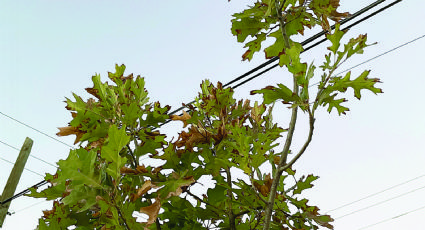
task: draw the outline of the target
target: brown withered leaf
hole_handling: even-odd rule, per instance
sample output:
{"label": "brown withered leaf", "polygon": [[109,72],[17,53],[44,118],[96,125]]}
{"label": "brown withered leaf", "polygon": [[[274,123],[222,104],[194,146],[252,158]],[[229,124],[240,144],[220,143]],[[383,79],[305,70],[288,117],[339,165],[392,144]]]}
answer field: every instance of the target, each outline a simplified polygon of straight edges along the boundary
{"label": "brown withered leaf", "polygon": [[273,180],[271,178],[270,174],[267,174],[265,178],[264,179],[264,184],[262,185],[261,186],[258,182],[254,181],[254,187],[265,197],[267,197],[270,192],[271,187]]}
{"label": "brown withered leaf", "polygon": [[61,136],[76,135],[76,140],[75,138],[74,144],[77,144],[80,140],[81,138],[86,132],[79,130],[79,128],[77,127],[70,126],[66,127],[59,127],[59,132],[55,135]]}
{"label": "brown withered leaf", "polygon": [[180,133],[179,138],[175,143],[176,147],[181,147],[185,146],[188,150],[192,150],[194,145],[201,143],[209,143],[210,140],[212,136],[211,135],[208,131],[202,128],[199,128],[193,125],[189,128],[189,133],[184,132]]}
{"label": "brown withered leaf", "polygon": [[171,115],[170,118],[172,120],[179,120],[183,122],[184,124],[183,128],[184,126],[185,128],[188,124],[187,125],[187,120],[191,118],[191,117],[187,112],[183,110],[183,114],[182,116],[176,115]]}
{"label": "brown withered leaf", "polygon": [[123,174],[137,174],[137,170],[136,170],[123,166],[124,167],[120,168],[120,173]]}
{"label": "brown withered leaf", "polygon": [[142,173],[148,173],[148,171],[144,165],[138,165],[136,169],[132,169],[124,166],[120,169],[120,173],[123,174],[132,174],[136,175]]}
{"label": "brown withered leaf", "polygon": [[44,210],[42,211],[43,213],[43,217],[47,219],[47,218],[51,218],[49,217],[54,214],[55,210]]}
{"label": "brown withered leaf", "polygon": [[99,140],[92,142],[87,146],[90,148],[90,149],[99,147],[103,146],[104,140],[105,140],[104,138],[100,138]]}
{"label": "brown withered leaf", "polygon": [[339,21],[343,18],[349,17],[350,15],[350,13],[346,12],[343,13],[337,12],[337,9],[340,5],[340,0],[330,0],[330,4],[334,9],[330,14],[329,18],[334,21],[337,22]]}
{"label": "brown withered leaf", "polygon": [[181,134],[180,132],[178,139],[174,144],[179,148],[185,146],[186,141],[190,138],[191,134],[188,133],[184,131],[183,130]]}
{"label": "brown withered leaf", "polygon": [[130,201],[134,202],[136,200],[146,193],[147,192],[152,188],[157,188],[157,186],[153,184],[150,180],[147,180],[142,186],[142,187],[136,190],[138,191],[134,194],[131,194]]}
{"label": "brown withered leaf", "polygon": [[85,89],[88,93],[92,95],[98,99],[100,99],[99,95],[98,94],[98,90],[93,88],[85,88]]}
{"label": "brown withered leaf", "polygon": [[350,13],[346,12],[342,13],[338,12],[337,9],[340,5],[340,0],[330,0],[329,3],[329,5],[324,7],[325,8],[330,6],[334,9],[328,14],[326,15],[321,15],[321,25],[323,29],[330,32],[331,30],[330,24],[329,23],[328,18],[336,22],[339,22],[342,18],[346,18],[350,16]]}
{"label": "brown withered leaf", "polygon": [[156,198],[155,202],[151,205],[146,207],[142,207],[140,210],[140,212],[148,215],[149,217],[147,222],[146,223],[145,229],[149,229],[147,228],[154,223],[155,223],[157,217],[160,210],[161,205],[160,200],[159,198]]}
{"label": "brown withered leaf", "polygon": [[247,59],[248,59],[249,54],[252,52],[251,50],[247,50],[242,56],[242,60],[245,61]]}
{"label": "brown withered leaf", "polygon": [[144,165],[140,165],[136,167],[136,170],[140,173],[148,173],[148,171]]}

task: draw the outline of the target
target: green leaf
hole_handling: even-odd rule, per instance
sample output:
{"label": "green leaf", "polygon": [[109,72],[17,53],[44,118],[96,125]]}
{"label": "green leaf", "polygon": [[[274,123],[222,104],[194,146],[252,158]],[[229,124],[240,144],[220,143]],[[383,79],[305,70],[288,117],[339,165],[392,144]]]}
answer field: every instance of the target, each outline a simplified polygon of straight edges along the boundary
{"label": "green leaf", "polygon": [[256,35],[255,34],[255,39],[245,44],[247,45],[243,46],[246,48],[247,46],[248,50],[242,55],[242,60],[247,60],[245,59],[251,60],[253,57],[254,53],[260,51],[261,49],[261,43],[266,40],[266,33],[260,33]]}
{"label": "green leaf", "polygon": [[137,119],[141,117],[142,113],[142,111],[140,107],[139,107],[137,103],[132,103],[129,105],[125,104],[121,106],[122,111],[124,118],[123,116],[123,121],[124,123],[132,126],[136,124]]}
{"label": "green leaf", "polygon": [[108,144],[103,147],[101,153],[102,158],[109,162],[109,164],[106,170],[108,174],[112,176],[116,180],[118,180],[120,173],[120,169],[125,163],[125,158],[121,157],[120,152],[124,146],[128,144],[130,137],[126,135],[125,127],[118,129],[116,125],[112,125],[109,129],[108,134]]}
{"label": "green leaf", "polygon": [[108,86],[107,83],[102,83],[99,74],[97,74],[93,76],[92,79],[93,85],[94,83],[93,89],[97,90],[97,95],[99,96],[99,100],[103,101],[107,101],[107,96],[108,98],[107,91]]}
{"label": "green leaf", "polygon": [[78,212],[82,212],[89,209],[90,208],[97,203],[96,199],[96,195],[99,194],[97,190],[84,185],[85,184],[80,184],[72,187],[72,189],[69,195],[65,197],[62,201],[65,205],[68,205],[73,206],[78,204],[80,208],[79,207]]}
{"label": "green leaf", "polygon": [[341,39],[345,33],[346,32],[341,31],[340,29],[339,31],[340,25],[338,22],[335,26],[335,28],[334,33],[325,35],[330,42],[331,40],[332,46],[331,46],[327,48],[331,51],[335,54],[339,48]]}
{"label": "green leaf", "polygon": [[257,2],[254,6],[251,6],[247,9],[240,13],[233,14],[234,19],[232,19],[232,26],[231,31],[233,35],[237,36],[237,42],[244,42],[248,36],[254,37],[257,34],[262,30],[267,28],[269,26],[270,22],[263,20],[268,7],[261,4],[261,3]]}
{"label": "green leaf", "polygon": [[69,179],[76,184],[84,184],[88,186],[99,188],[104,187],[100,183],[100,177],[94,173],[95,169],[95,163],[97,155],[96,151],[91,151],[87,152],[87,150],[82,148],[74,150],[70,150],[70,154],[66,160],[61,160],[57,163],[60,169],[59,177]]}
{"label": "green leaf", "polygon": [[301,100],[300,99],[300,98],[292,92],[289,88],[282,84],[278,84],[278,87],[270,86],[268,86],[260,90],[257,90],[251,91],[251,95],[258,94],[263,94],[263,103],[265,104],[269,104],[275,102],[280,99],[283,100],[283,103],[289,103],[297,101]]}
{"label": "green leaf", "polygon": [[223,201],[227,198],[226,193],[226,188],[220,185],[216,185],[215,188],[211,189],[211,188],[207,190],[208,201],[212,203],[212,204],[216,204]]}
{"label": "green leaf", "polygon": [[147,90],[145,88],[145,83],[144,78],[142,78],[139,76],[138,75],[136,79],[134,82],[130,81],[127,82],[131,82],[131,91],[134,95],[135,96],[134,101],[136,101],[139,106],[143,106],[144,104],[148,103],[149,99]]}
{"label": "green leaf", "polygon": [[361,94],[360,91],[364,89],[368,90],[374,93],[374,94],[381,93],[382,93],[382,90],[373,86],[377,83],[380,82],[379,79],[375,78],[370,78],[372,79],[367,78],[370,72],[370,71],[365,70],[360,76],[353,80],[351,80],[350,81],[351,71],[346,74],[344,78],[339,77],[335,77],[331,79],[330,84],[331,82],[331,86],[328,87],[328,90],[344,92],[350,87],[354,90],[354,96],[359,99],[361,98]]}
{"label": "green leaf", "polygon": [[289,59],[284,59],[286,58],[284,50],[285,48],[285,43],[282,34],[280,30],[278,30],[268,35],[268,37],[273,37],[275,38],[275,42],[271,45],[268,47],[264,49],[264,51],[266,55],[266,59],[270,59],[270,58],[279,56],[283,55],[280,60],[279,65],[282,66],[289,63]]}
{"label": "green leaf", "polygon": [[120,81],[118,81],[123,75],[125,71],[126,67],[124,64],[120,65],[120,67],[117,63],[115,66],[115,73],[108,72],[108,76],[113,82],[117,83]]}
{"label": "green leaf", "polygon": [[341,103],[348,101],[344,98],[339,99],[335,99],[335,98],[337,95],[338,94],[334,94],[324,99],[323,98],[322,102],[324,106],[328,105],[328,109],[326,110],[330,113],[335,107],[337,109],[338,115],[345,114],[348,110],[349,112],[349,108],[346,107],[341,105]]}
{"label": "green leaf", "polygon": [[314,63],[311,63],[306,73],[297,78],[297,80],[298,84],[302,87],[300,95],[301,100],[307,102],[308,102],[309,98],[309,93],[308,88],[309,90],[309,85],[310,79],[314,76],[314,72],[316,68],[313,64]]}
{"label": "green leaf", "polygon": [[180,173],[172,172],[168,177],[166,182],[157,183],[159,187],[160,186],[164,185],[164,187],[159,190],[159,194],[161,199],[167,199],[172,196],[179,196],[182,191],[181,188],[182,187],[188,186],[196,182],[193,177],[194,176],[188,176],[183,172],[179,174]]}
{"label": "green leaf", "polygon": [[160,127],[159,125],[160,123],[164,123],[169,117],[170,116],[166,113],[170,110],[170,106],[161,107],[160,103],[156,101],[153,105],[153,111],[151,111],[152,107],[152,105],[146,105],[144,110],[148,111],[145,119],[143,121],[142,117],[139,122],[140,122],[140,126],[145,127],[153,126],[154,127]]}
{"label": "green leaf", "polygon": [[303,176],[296,184],[296,187],[293,192],[293,194],[301,194],[302,191],[309,188],[313,187],[313,185],[311,183],[319,178],[320,177],[315,176],[311,174],[307,176],[308,177],[304,179],[306,180],[303,180]]}

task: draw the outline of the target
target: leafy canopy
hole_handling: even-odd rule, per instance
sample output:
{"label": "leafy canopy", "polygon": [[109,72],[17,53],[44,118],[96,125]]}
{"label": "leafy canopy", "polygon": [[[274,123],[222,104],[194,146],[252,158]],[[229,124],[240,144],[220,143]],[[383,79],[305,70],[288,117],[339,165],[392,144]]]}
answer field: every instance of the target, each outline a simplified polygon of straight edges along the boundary
{"label": "leafy canopy", "polygon": [[[224,88],[220,82],[214,85],[208,79],[202,82],[194,104],[188,105],[181,115],[169,115],[170,106],[163,106],[158,102],[150,102],[143,77],[124,74],[125,66],[115,65],[115,73],[107,73],[111,83],[102,81],[99,73],[92,77],[93,86],[85,90],[94,97],[85,100],[73,93],[73,99],[66,98],[66,109],[71,112],[72,119],[66,127],[59,128],[58,136],[74,135],[78,148],[70,151],[67,158],[58,162],[58,169],[55,175],[47,174],[45,179],[51,183],[50,187],[42,191],[31,190],[30,196],[54,201],[52,209],[44,212],[36,229],[66,229],[70,227],[77,229],[234,229],[317,229],[321,226],[333,230],[331,216],[319,214],[319,208],[310,204],[303,191],[313,187],[313,182],[319,178],[311,174],[298,176],[292,166],[306,150],[312,138],[316,110],[322,106],[329,112],[336,110],[339,115],[344,114],[349,110],[343,103],[348,100],[342,96],[350,87],[354,92],[354,96],[360,100],[364,89],[376,94],[383,92],[374,85],[380,81],[376,78],[368,78],[370,71],[365,71],[353,79],[351,72],[341,75],[334,74],[337,68],[355,54],[361,54],[366,46],[367,35],[362,35],[351,39],[341,46],[341,40],[346,32],[340,30],[337,22],[335,30],[331,31],[328,18],[336,22],[350,14],[338,12],[339,0],[259,0],[242,12],[233,14],[231,33],[248,48],[242,56],[242,60],[251,60],[254,54],[262,50],[263,41],[270,45],[263,49],[266,59],[274,58],[279,59],[279,66],[286,66],[294,81],[291,89],[283,82],[273,86],[252,90],[250,94],[262,94],[263,103],[234,99],[232,88]],[[295,35],[303,35],[306,28],[310,29],[317,25],[328,32],[327,38],[330,42],[324,63],[318,68],[313,64],[303,63],[300,54],[303,50],[302,45],[294,40]],[[297,118],[297,108],[309,116],[309,134],[304,145],[297,153],[291,146],[292,136]],[[281,102],[292,109],[290,125],[284,128],[273,122],[272,113],[275,102]],[[182,122],[182,128],[175,139],[168,140],[158,129],[168,120]],[[318,69],[322,71],[317,90],[309,90]],[[211,186],[200,184],[206,178],[210,178]],[[286,138],[285,143],[280,143],[282,138]],[[144,213],[145,218],[136,218]]]}

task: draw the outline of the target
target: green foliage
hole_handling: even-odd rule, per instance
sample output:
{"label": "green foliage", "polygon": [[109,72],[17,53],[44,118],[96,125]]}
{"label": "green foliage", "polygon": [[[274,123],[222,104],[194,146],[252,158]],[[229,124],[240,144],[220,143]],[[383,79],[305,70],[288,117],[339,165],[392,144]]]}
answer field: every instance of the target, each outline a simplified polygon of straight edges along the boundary
{"label": "green foliage", "polygon": [[[220,82],[214,85],[207,80],[201,83],[200,92],[193,105],[187,105],[188,110],[179,115],[168,115],[169,106],[161,106],[159,102],[150,102],[143,77],[124,76],[125,66],[116,65],[114,73],[107,73],[112,83],[102,82],[99,73],[92,77],[93,87],[85,89],[95,98],[84,99],[73,93],[74,99],[66,99],[66,109],[71,111],[72,119],[67,127],[59,128],[58,136],[75,135],[79,148],[70,151],[67,159],[58,161],[58,171],[53,175],[47,174],[45,179],[51,183],[51,187],[39,192],[32,188],[30,196],[54,200],[52,210],[46,211],[39,221],[38,229],[66,229],[73,226],[77,229],[250,229],[317,229],[322,226],[333,230],[332,219],[329,215],[320,215],[318,207],[309,205],[303,193],[307,189],[311,188],[318,177],[311,174],[298,176],[292,166],[308,147],[312,137],[315,119],[314,115],[319,106],[326,107],[329,113],[335,108],[340,115],[349,110],[342,103],[348,101],[338,96],[353,88],[355,98],[360,99],[362,90],[368,90],[375,94],[383,92],[374,86],[380,79],[368,78],[370,71],[365,71],[353,80],[350,72],[342,76],[335,75],[335,70],[354,54],[361,54],[366,46],[366,35],[351,39],[341,49],[341,40],[344,35],[337,24],[334,32],[326,35],[331,45],[321,68],[322,76],[315,95],[310,95],[311,80],[315,77],[316,66],[302,62],[300,57],[303,47],[292,39],[294,35],[303,35],[305,29],[318,25],[330,32],[328,18],[337,21],[349,14],[336,12],[340,1],[270,0],[259,0],[242,12],[233,15],[231,32],[249,49],[241,56],[245,60],[251,60],[254,54],[262,49],[262,43],[273,37],[274,43],[263,49],[267,58],[278,58],[280,66],[285,66],[293,76],[293,90],[283,83],[254,90],[250,94],[263,94],[263,103],[234,99],[232,88],[224,88]],[[308,137],[304,145],[292,159],[291,143],[298,107],[308,115],[310,127]],[[291,106],[292,116],[288,129],[280,128],[272,119],[273,107],[278,100]],[[168,119],[183,123],[183,128],[171,142],[156,129]],[[204,191],[199,191],[196,186],[204,186],[200,182],[204,178],[211,178],[213,186],[204,187]],[[142,221],[135,219],[137,214],[146,214],[147,218]],[[280,139],[287,137],[284,146],[280,145]],[[152,161],[162,162],[160,166],[153,166]]]}

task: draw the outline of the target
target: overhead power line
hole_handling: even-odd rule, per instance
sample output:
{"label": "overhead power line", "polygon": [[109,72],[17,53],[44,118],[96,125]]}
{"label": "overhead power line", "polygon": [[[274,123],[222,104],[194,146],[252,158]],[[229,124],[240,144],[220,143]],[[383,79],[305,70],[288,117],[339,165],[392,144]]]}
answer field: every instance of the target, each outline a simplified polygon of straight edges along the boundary
{"label": "overhead power line", "polygon": [[74,149],[74,147],[54,137],[31,126],[12,117],[0,111],[0,114],[14,121],[31,129],[41,134],[50,138],[71,148]]}
{"label": "overhead power line", "polygon": [[[265,62],[245,73],[236,78],[224,85],[222,86],[226,87],[236,82],[265,67],[279,60],[279,57],[274,57],[268,61]],[[384,0],[379,0],[367,6],[353,14],[348,18],[346,18],[340,21],[340,25],[343,25],[348,22],[354,19],[373,8],[386,1]],[[302,42],[301,43],[302,47],[310,43],[319,38],[327,33],[327,32],[322,30],[322,31],[316,34]],[[327,40],[325,39],[309,47],[304,49],[304,51],[308,50],[312,48],[325,41]],[[332,25],[331,28],[332,30],[335,29],[335,25]],[[270,68],[274,68],[278,66],[277,64]],[[355,25],[359,23],[356,22]],[[241,84],[239,82],[238,86]]]}
{"label": "overhead power line", "polygon": [[377,192],[366,196],[351,202],[345,204],[330,210],[325,213],[327,213],[335,211],[353,204],[364,200],[369,198],[380,194],[395,188],[408,183],[414,181],[423,177],[425,177],[425,173],[421,175],[411,179],[395,185]]}
{"label": "overhead power line", "polygon": [[[31,153],[29,156],[42,162],[49,165],[54,167],[57,168],[57,166],[40,158],[32,155]],[[1,143],[9,147],[18,151],[19,151],[21,150],[17,148],[4,142],[0,140],[0,144]]]}
{"label": "overhead power line", "polygon": [[420,187],[401,194],[397,196],[381,201],[371,205],[365,207],[351,212],[341,216],[335,218],[335,220],[337,220],[350,215],[357,213],[361,211],[363,211],[372,207],[374,207],[379,205],[390,201],[406,195],[417,191],[425,188],[425,186]]}
{"label": "overhead power line", "polygon": [[48,183],[46,180],[44,180],[32,186],[31,187],[24,190],[17,194],[16,194],[13,196],[3,200],[4,201],[0,201],[0,205],[6,204],[7,203],[29,192],[30,192],[30,188],[32,188],[36,189]]}
{"label": "overhead power line", "polygon": [[412,213],[420,210],[425,209],[425,206],[421,206],[423,207],[420,207],[416,209],[406,212],[390,218],[384,220],[370,225],[368,225],[357,230],[360,230],[372,227],[372,226],[376,226],[376,225],[384,223],[398,218]]}
{"label": "overhead power line", "polygon": [[414,39],[404,43],[387,51],[376,56],[358,64],[347,69],[337,74],[338,75],[342,73],[347,72],[359,66],[369,62],[380,57],[385,55],[398,49],[402,47],[412,43],[416,41],[425,37],[425,34]]}
{"label": "overhead power line", "polygon": [[[27,168],[24,168],[24,170],[26,170],[34,174],[38,175],[42,177],[45,177],[43,175]],[[10,165],[14,165],[14,163],[8,160],[1,157],[0,158],[0,159],[6,162],[12,164]]]}
{"label": "overhead power line", "polygon": [[43,200],[38,202],[37,202],[33,204],[27,206],[18,210],[11,212],[11,214],[14,214],[19,213],[33,207],[43,203],[48,202],[48,200]]}
{"label": "overhead power line", "polygon": [[[249,78],[244,80],[243,79],[277,61],[280,57],[275,57],[271,59],[243,74],[227,83],[222,86],[225,87],[229,86],[234,89],[260,76],[274,68],[280,64],[275,64]],[[396,0],[365,17],[340,30],[345,30],[349,29],[370,18],[380,13],[389,8],[402,1],[403,0]],[[348,18],[341,20],[339,24],[342,25],[350,21],[366,12],[382,3],[387,0],[378,0],[353,14]],[[319,38],[327,33],[326,31],[322,31],[318,33],[302,42],[301,41],[301,45],[304,46],[310,43]],[[304,52],[328,40],[325,38],[304,49],[302,52]],[[170,116],[186,108],[186,106],[182,106],[169,113]],[[160,127],[170,122],[170,120],[168,120],[161,124],[160,123]],[[237,84],[232,87],[230,85],[237,82],[242,80],[244,81]],[[195,100],[185,104],[188,105],[193,104]],[[336,28],[334,24],[331,28],[332,29]]]}
{"label": "overhead power line", "polygon": [[[353,66],[340,72],[334,75],[336,76],[349,71],[360,66],[369,62],[380,57],[385,55],[398,49],[414,42],[425,37],[425,34],[414,39],[404,43],[403,44],[393,48],[380,54],[369,59]],[[321,82],[316,82],[316,83],[309,85],[309,88],[319,84]]]}

